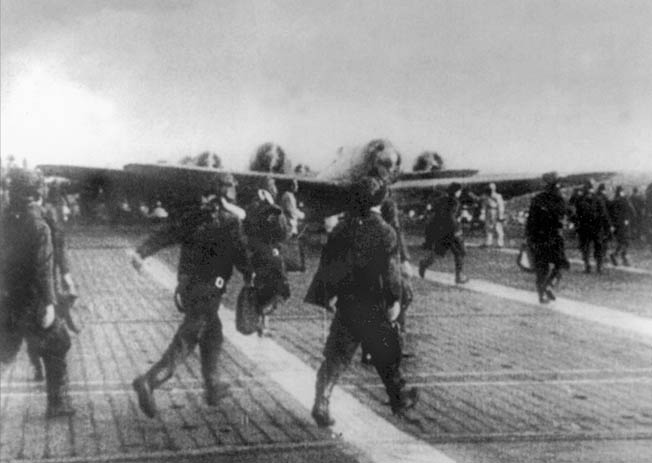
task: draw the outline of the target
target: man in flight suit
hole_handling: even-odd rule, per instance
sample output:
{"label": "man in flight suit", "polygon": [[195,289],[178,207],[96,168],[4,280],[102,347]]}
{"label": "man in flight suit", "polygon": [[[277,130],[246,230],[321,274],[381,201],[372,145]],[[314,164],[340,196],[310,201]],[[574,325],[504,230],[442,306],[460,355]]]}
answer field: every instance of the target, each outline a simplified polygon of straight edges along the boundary
{"label": "man in flight suit", "polygon": [[614,234],[616,242],[616,248],[610,255],[611,262],[614,266],[618,265],[617,257],[620,256],[624,266],[629,266],[629,262],[627,257],[627,253],[630,243],[631,225],[636,216],[636,211],[630,201],[626,196],[622,186],[617,186],[613,200],[610,204],[610,212],[613,226],[615,227]]}
{"label": "man in flight suit", "polygon": [[536,279],[536,285],[540,303],[546,303],[556,299],[551,287],[561,278],[561,269],[568,269],[570,265],[566,257],[562,232],[564,216],[569,212],[567,205],[559,190],[559,178],[555,172],[543,174],[543,179],[546,184],[545,190],[534,197],[531,202],[526,227],[526,238],[533,256]]}
{"label": "man in flight suit", "polygon": [[594,256],[596,263],[596,272],[601,274],[607,239],[610,237],[612,227],[610,217],[605,200],[597,193],[595,186],[595,182],[591,180],[585,184],[584,195],[576,201],[575,208],[576,223],[579,247],[581,252],[585,267],[585,273],[591,273],[590,254],[591,245],[593,247]]}
{"label": "man in flight suit", "polygon": [[133,382],[141,410],[150,418],[155,417],[157,413],[153,392],[173,375],[175,369],[199,343],[202,376],[204,381],[206,404],[214,406],[225,393],[226,386],[219,381],[220,375],[219,363],[223,340],[222,327],[218,314],[221,298],[235,266],[243,275],[247,285],[251,279],[244,238],[241,227],[241,210],[234,205],[235,195],[235,183],[232,176],[226,175],[219,182],[217,197],[212,201],[204,201],[202,207],[188,212],[179,218],[171,220],[167,227],[152,235],[137,249],[132,263],[138,270],[142,265],[142,260],[163,248],[175,244],[181,245],[178,273],[178,284],[175,296],[177,306],[185,315],[171,343],[160,360],[143,375],[137,377]]}
{"label": "man in flight suit", "polygon": [[[401,268],[396,231],[382,218],[380,206],[388,193],[385,184],[377,179],[367,177],[354,184],[352,195],[354,206],[341,223],[333,230],[323,251],[321,267],[325,278],[338,273],[337,281],[328,281],[319,288],[314,283],[309,291],[318,290],[319,294],[307,294],[306,299],[328,307],[333,298],[337,298],[336,311],[324,349],[325,360],[320,367],[317,376],[315,402],[311,413],[319,427],[334,425],[329,408],[330,395],[339,377],[348,366],[358,346],[362,344],[364,349],[371,354],[371,360],[385,386],[393,412],[400,416],[417,403],[417,392],[414,388],[406,391],[400,368],[402,355],[399,334],[395,324],[400,311],[402,283]],[[332,273],[329,268],[330,263],[344,267]],[[321,278],[316,274],[315,279]]]}
{"label": "man in flight suit", "polygon": [[[53,248],[55,290],[59,304],[65,303],[64,299],[69,299],[68,304],[72,305],[77,296],[74,282],[71,275],[64,224],[65,218],[62,209],[63,196],[58,185],[53,185],[48,188],[47,201],[43,206],[43,217],[50,228]],[[44,377],[42,364],[39,353],[38,340],[27,336],[27,349],[30,362],[34,368],[34,381],[43,381]],[[64,315],[59,313],[60,317]]]}
{"label": "man in flight suit", "polygon": [[424,278],[426,269],[432,264],[437,256],[444,256],[449,249],[453,253],[455,265],[455,284],[464,284],[468,282],[468,278],[463,273],[463,261],[466,254],[461,225],[459,221],[460,209],[460,199],[462,188],[459,183],[452,182],[447,189],[447,196],[438,199],[435,204],[432,216],[426,230],[426,248],[431,250],[430,255],[419,262],[419,275]]}
{"label": "man in flight suit", "polygon": [[70,337],[62,321],[56,316],[55,307],[57,303],[54,278],[54,250],[52,242],[52,232],[43,215],[42,198],[44,187],[42,176],[37,172],[24,169],[14,169],[10,174],[10,200],[9,209],[3,217],[1,287],[4,292],[3,311],[3,338],[12,337],[16,342],[14,352],[2,352],[2,360],[12,360],[11,356],[16,354],[23,338],[30,338],[34,351],[43,362],[46,377],[47,407],[46,417],[51,418],[75,414],[68,393],[68,387],[66,355],[71,345]]}

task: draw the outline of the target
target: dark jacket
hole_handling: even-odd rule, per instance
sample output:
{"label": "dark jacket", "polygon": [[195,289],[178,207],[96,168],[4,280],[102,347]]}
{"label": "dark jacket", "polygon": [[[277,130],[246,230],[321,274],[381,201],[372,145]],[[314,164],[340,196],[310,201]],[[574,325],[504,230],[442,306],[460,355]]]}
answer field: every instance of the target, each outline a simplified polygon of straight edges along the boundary
{"label": "dark jacket", "polygon": [[588,236],[592,236],[605,239],[610,235],[612,225],[606,202],[602,196],[594,193],[587,193],[576,202],[575,220],[578,234]]}
{"label": "dark jacket", "polygon": [[1,287],[6,294],[8,303],[12,308],[30,310],[32,315],[39,317],[43,315],[42,311],[47,305],[56,304],[56,299],[53,270],[54,262],[54,254],[51,231],[43,216],[43,210],[38,204],[33,203],[25,210],[18,212],[7,211],[2,228],[2,258],[0,263]]}
{"label": "dark jacket", "polygon": [[563,226],[563,220],[568,211],[566,203],[564,199],[559,192],[551,190],[546,190],[534,196],[531,202],[526,225],[526,236],[529,242],[544,242],[548,240],[553,236],[560,236]]}
{"label": "dark jacket", "polygon": [[617,196],[610,204],[609,210],[611,215],[611,220],[615,230],[615,234],[617,238],[622,239],[627,237],[632,222],[636,217],[636,212],[629,199],[623,196]]}
{"label": "dark jacket", "polygon": [[535,262],[544,263],[552,263],[564,268],[569,268],[569,263],[565,255],[564,243],[562,232],[564,216],[568,214],[568,208],[564,199],[558,191],[553,189],[548,189],[534,196],[531,202],[525,231],[527,240],[530,246]]}
{"label": "dark jacket", "polygon": [[461,236],[461,226],[459,222],[459,218],[461,205],[459,199],[452,195],[442,196],[436,199],[433,204],[433,209],[429,220],[426,226],[425,234],[426,248],[447,248],[447,244],[455,238]]}
{"label": "dark jacket", "polygon": [[327,243],[323,249],[320,264],[305,298],[307,302],[327,307],[331,297],[338,296],[338,308],[345,310],[360,310],[359,317],[380,316],[384,317],[384,309],[401,299],[401,269],[397,235],[393,228],[375,211],[361,216],[348,215],[331,233]]}
{"label": "dark jacket", "polygon": [[164,228],[150,236],[137,250],[141,257],[145,258],[166,247],[176,244],[181,244],[181,249],[178,270],[179,278],[183,275],[195,281],[213,284],[219,276],[226,284],[232,275],[234,265],[246,276],[250,272],[244,237],[240,220],[234,215],[220,208],[212,211],[197,209],[184,215],[179,219],[170,222]]}

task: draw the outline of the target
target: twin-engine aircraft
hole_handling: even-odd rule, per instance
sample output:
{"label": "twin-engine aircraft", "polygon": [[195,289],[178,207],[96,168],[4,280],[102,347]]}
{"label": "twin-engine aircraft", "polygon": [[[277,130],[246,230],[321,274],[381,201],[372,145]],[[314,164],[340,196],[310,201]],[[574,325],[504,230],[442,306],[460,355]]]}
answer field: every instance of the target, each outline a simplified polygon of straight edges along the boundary
{"label": "twin-engine aircraft", "polygon": [[[544,186],[540,175],[494,174],[478,174],[477,170],[444,170],[440,157],[435,154],[435,163],[425,163],[425,169],[403,173],[401,155],[389,140],[377,139],[359,147],[348,149],[340,148],[333,163],[316,175],[292,172],[290,160],[279,146],[271,143],[262,144],[252,159],[249,171],[234,171],[221,168],[220,158],[206,153],[195,158],[187,158],[178,164],[128,164],[122,169],[101,168],[66,165],[39,165],[45,176],[65,177],[71,181],[71,189],[89,200],[117,206],[121,202],[144,201],[148,203],[159,201],[172,213],[197,200],[215,184],[215,180],[228,173],[237,179],[239,201],[245,203],[266,177],[274,178],[280,192],[288,188],[295,180],[298,184],[297,199],[303,203],[310,221],[317,221],[341,212],[347,208],[349,186],[360,176],[381,173],[391,180],[392,193],[401,209],[422,207],[435,195],[443,192],[450,183],[458,182],[469,192],[480,196],[489,183],[494,183],[505,199],[539,190]],[[592,172],[562,176],[561,182],[565,186],[579,185],[591,178],[600,182],[612,176],[612,172]]]}

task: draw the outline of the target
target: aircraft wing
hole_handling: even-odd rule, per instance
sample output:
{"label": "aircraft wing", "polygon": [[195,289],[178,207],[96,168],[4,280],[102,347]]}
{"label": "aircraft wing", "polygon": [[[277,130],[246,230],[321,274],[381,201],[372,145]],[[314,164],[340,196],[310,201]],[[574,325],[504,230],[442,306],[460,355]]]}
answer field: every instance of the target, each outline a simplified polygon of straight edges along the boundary
{"label": "aircraft wing", "polygon": [[[238,182],[238,196],[247,203],[246,197],[256,190],[262,179],[268,177],[274,178],[279,189],[283,190],[295,179],[299,185],[298,200],[304,204],[311,217],[315,218],[328,216],[343,211],[348,205],[348,189],[346,184],[319,178],[250,171],[233,171],[225,169],[212,169],[188,165],[162,164],[128,164],[122,169],[93,168],[89,167],[47,165],[39,166],[45,175],[69,178],[76,185],[97,190],[101,188],[107,196],[119,199],[126,197],[142,199],[147,201],[160,200],[172,208],[193,201],[210,188],[218,178],[230,172]],[[436,191],[444,191],[451,182],[458,182],[469,192],[480,195],[487,184],[493,182],[505,199],[543,189],[541,174],[480,174],[468,176],[465,171],[460,177],[408,179],[398,181],[391,186],[400,208],[424,205]],[[562,176],[561,182],[566,186],[579,185],[591,178],[601,182],[615,174],[609,172],[593,172]]]}
{"label": "aircraft wing", "polygon": [[243,204],[247,204],[265,178],[274,178],[278,189],[282,191],[289,188],[290,182],[297,180],[299,187],[297,195],[299,201],[309,206],[310,215],[324,217],[339,212],[345,207],[346,195],[346,189],[344,185],[319,179],[312,177],[298,176],[266,172],[244,171],[236,171],[225,169],[207,169],[202,167],[182,165],[152,164],[130,164],[125,166],[125,171],[139,176],[149,182],[160,182],[177,191],[187,195],[192,193],[195,197],[208,189],[218,179],[226,174],[230,174],[234,176],[238,184],[237,189],[239,201]]}
{"label": "aircraft wing", "polygon": [[174,209],[194,201],[213,186],[218,179],[226,174],[232,174],[238,183],[238,195],[245,205],[249,198],[264,178],[271,177],[275,179],[278,188],[282,191],[295,179],[299,185],[298,200],[306,205],[310,216],[323,217],[337,213],[345,209],[348,198],[346,186],[340,183],[310,177],[251,171],[236,171],[200,167],[189,165],[159,164],[128,164],[122,169],[99,168],[64,165],[39,165],[39,169],[47,176],[65,177],[73,183],[68,191],[72,193],[85,193],[93,199],[98,199],[101,194],[104,200],[116,202],[127,198],[131,201],[142,200],[148,203],[158,200],[162,201],[167,208]]}
{"label": "aircraft wing", "polygon": [[[544,188],[544,183],[540,174],[478,174],[473,176],[455,177],[435,179],[422,179],[399,181],[392,185],[392,189],[398,192],[421,191],[430,191],[445,190],[447,186],[454,182],[461,184],[464,190],[480,195],[489,183],[496,183],[497,191],[502,194],[504,199],[507,199],[540,190]],[[564,187],[580,185],[592,178],[600,183],[616,174],[613,172],[592,172],[590,173],[577,173],[565,175],[560,174],[560,182]]]}

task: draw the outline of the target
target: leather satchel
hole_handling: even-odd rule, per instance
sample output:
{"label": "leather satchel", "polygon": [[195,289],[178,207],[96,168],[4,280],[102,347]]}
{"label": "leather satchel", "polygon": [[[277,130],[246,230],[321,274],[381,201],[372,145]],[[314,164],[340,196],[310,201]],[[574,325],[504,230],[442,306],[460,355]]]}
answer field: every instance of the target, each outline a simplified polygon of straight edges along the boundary
{"label": "leather satchel", "polygon": [[519,268],[526,272],[530,273],[534,272],[534,262],[532,256],[531,249],[527,243],[523,243],[520,248],[516,261]]}

